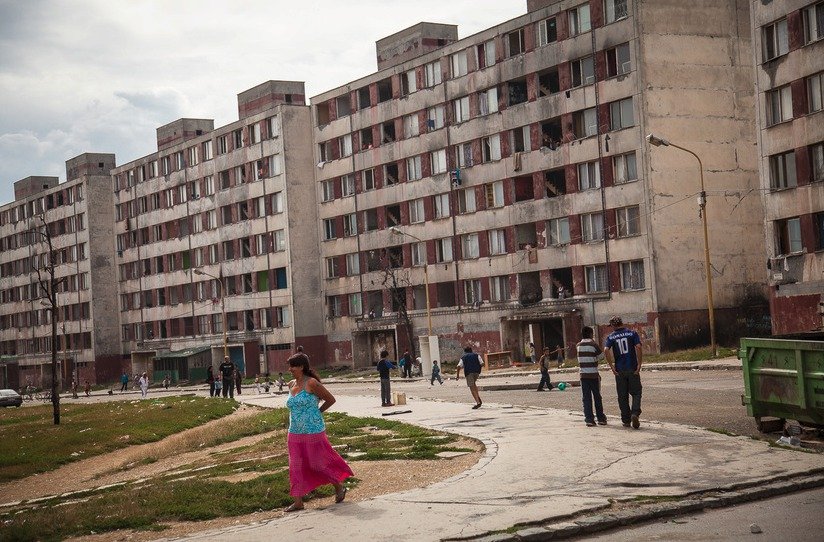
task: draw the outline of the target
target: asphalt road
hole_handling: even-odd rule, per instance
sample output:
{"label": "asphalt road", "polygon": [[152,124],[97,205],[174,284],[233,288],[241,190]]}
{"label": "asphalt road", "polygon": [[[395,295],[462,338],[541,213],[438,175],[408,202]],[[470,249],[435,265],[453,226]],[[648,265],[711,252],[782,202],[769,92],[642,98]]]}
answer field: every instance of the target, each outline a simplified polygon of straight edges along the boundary
{"label": "asphalt road", "polygon": [[[633,527],[625,527],[596,535],[586,535],[585,540],[619,542],[678,541],[738,541],[748,539],[761,542],[820,542],[824,537],[824,487],[774,498],[670,519]],[[762,532],[752,534],[751,527],[754,523]]]}
{"label": "asphalt road", "polygon": [[[644,418],[725,431],[734,434],[765,438],[756,428],[754,420],[747,416],[746,409],[740,402],[744,390],[741,370],[690,370],[642,371],[643,396],[642,403],[642,429]],[[582,412],[580,387],[562,391],[538,392],[533,389],[525,390],[488,391],[480,393],[483,401],[508,403],[520,406],[549,407]],[[473,404],[472,399],[464,380],[448,380],[441,386],[436,382],[431,389],[428,382],[393,379],[392,390],[406,392],[408,397],[424,397]],[[602,393],[606,415],[614,423],[620,423],[614,380],[609,373],[602,372]],[[329,383],[332,393],[359,394],[374,394],[379,402],[379,384],[375,382],[358,383]],[[484,378],[479,381],[480,386],[492,383],[528,384],[533,381],[536,389],[539,378],[537,374],[533,376],[519,376]],[[557,383],[565,378],[578,380],[576,373],[552,373],[552,383]]]}

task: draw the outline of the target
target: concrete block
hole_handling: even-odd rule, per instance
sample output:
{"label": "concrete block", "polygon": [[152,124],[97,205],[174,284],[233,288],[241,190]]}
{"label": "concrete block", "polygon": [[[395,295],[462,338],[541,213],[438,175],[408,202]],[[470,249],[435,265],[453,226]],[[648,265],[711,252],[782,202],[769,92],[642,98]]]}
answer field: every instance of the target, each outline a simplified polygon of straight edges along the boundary
{"label": "concrete block", "polygon": [[528,542],[539,542],[551,538],[551,531],[543,527],[532,527],[520,530],[515,533],[518,540]]}

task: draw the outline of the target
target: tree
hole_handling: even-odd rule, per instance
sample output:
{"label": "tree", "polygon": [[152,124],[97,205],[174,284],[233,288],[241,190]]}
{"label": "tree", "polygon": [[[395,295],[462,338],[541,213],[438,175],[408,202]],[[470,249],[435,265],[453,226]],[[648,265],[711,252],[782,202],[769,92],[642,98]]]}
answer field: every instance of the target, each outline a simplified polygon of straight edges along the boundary
{"label": "tree", "polygon": [[51,397],[53,409],[53,424],[60,425],[60,400],[58,387],[57,368],[57,328],[58,308],[57,290],[59,285],[67,279],[64,278],[56,278],[55,273],[58,262],[57,255],[53,245],[52,235],[44,216],[40,216],[41,226],[30,229],[31,243],[42,242],[47,246],[47,257],[45,262],[40,261],[35,268],[38,278],[38,290],[47,300],[46,304],[50,313],[51,327]]}
{"label": "tree", "polygon": [[403,327],[409,340],[409,350],[413,360],[416,356],[416,349],[414,339],[414,327],[407,309],[406,288],[412,286],[408,269],[402,267],[402,255],[393,253],[389,250],[384,250],[381,259],[381,268],[383,272],[382,286],[389,291],[393,306],[397,311],[397,320]]}

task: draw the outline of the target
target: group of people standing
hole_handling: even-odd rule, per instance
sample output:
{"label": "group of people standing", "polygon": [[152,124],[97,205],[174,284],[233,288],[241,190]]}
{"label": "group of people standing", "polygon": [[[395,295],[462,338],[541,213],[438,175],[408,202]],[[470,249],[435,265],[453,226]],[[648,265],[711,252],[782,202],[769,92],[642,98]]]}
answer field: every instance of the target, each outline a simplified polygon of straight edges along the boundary
{"label": "group of people standing", "polygon": [[223,361],[218,368],[216,375],[210,365],[207,370],[207,382],[210,387],[210,397],[234,398],[236,388],[238,395],[242,394],[242,374],[235,364],[230,360],[229,356],[225,356]]}

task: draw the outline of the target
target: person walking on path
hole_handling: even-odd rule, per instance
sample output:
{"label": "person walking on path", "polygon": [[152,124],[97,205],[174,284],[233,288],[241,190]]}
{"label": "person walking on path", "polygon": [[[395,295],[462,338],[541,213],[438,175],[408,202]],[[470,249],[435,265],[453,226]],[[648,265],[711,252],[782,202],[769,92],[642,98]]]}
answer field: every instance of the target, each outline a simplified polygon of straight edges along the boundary
{"label": "person walking on path", "polygon": [[120,378],[121,386],[120,392],[123,393],[121,392],[127,391],[129,378],[128,374],[124,371]]}
{"label": "person walking on path", "polygon": [[242,394],[242,390],[241,388],[243,375],[239,367],[235,367],[234,379],[234,383],[236,387],[238,396]]}
{"label": "person walking on path", "polygon": [[234,382],[233,382],[235,367],[234,363],[230,361],[229,356],[225,356],[223,363],[218,367],[222,382],[222,397],[224,398],[228,397],[234,399]]}
{"label": "person walking on path", "polygon": [[141,397],[146,398],[148,393],[149,383],[148,377],[146,372],[143,372],[139,380],[139,384],[141,392]]}
{"label": "person walking on path", "polygon": [[332,484],[335,489],[335,502],[339,503],[344,500],[347,490],[343,482],[354,474],[350,467],[332,447],[327,437],[322,413],[335,403],[335,398],[321,383],[318,374],[310,367],[308,357],[301,353],[297,353],[289,358],[289,368],[294,378],[289,384],[289,396],[286,402],[290,415],[287,442],[290,488],[290,494],[296,501],[286,509],[287,513],[304,509],[304,495],[325,484]]}
{"label": "person walking on path", "polygon": [[[610,319],[610,325],[614,330],[607,338],[605,345],[605,353],[607,361],[615,377],[618,403],[620,408],[622,422],[625,427],[640,428],[640,423],[642,386],[640,376],[642,361],[642,349],[639,335],[634,331],[624,327],[621,317],[615,316]],[[629,396],[633,397],[630,407]]]}
{"label": "person walking on path", "polygon": [[443,386],[443,381],[440,375],[440,368],[437,360],[433,360],[432,373],[430,383],[430,387],[434,385],[434,381],[437,380]]}
{"label": "person walking on path", "polygon": [[[586,325],[582,330],[582,339],[576,346],[583,403],[585,422],[588,427],[594,427],[597,423],[601,425],[607,425],[607,419],[603,411],[602,397],[600,391],[600,375],[598,371],[598,361],[602,356],[602,351],[600,347],[593,339],[594,329]],[[593,402],[595,409],[593,414]]]}
{"label": "person walking on path", "polygon": [[211,365],[207,369],[207,376],[206,381],[209,385],[209,389],[210,397],[213,397],[215,394],[216,387],[214,371]]}
{"label": "person walking on path", "polygon": [[382,350],[380,354],[381,358],[377,364],[377,368],[380,378],[381,397],[382,407],[394,406],[391,400],[391,388],[390,371],[396,366],[388,357],[388,351]]}
{"label": "person walking on path", "polygon": [[536,391],[543,391],[545,385],[548,392],[553,388],[548,370],[549,364],[551,357],[549,347],[544,347],[543,354],[540,359],[540,366],[541,378]]}
{"label": "person walking on path", "polygon": [[473,352],[471,347],[468,346],[464,348],[464,354],[461,359],[463,363],[463,367],[466,380],[471,393],[476,402],[472,409],[479,409],[482,405],[482,401],[480,398],[477,386],[477,380],[480,375],[482,368],[482,362],[479,355]]}

